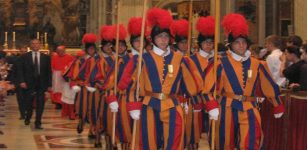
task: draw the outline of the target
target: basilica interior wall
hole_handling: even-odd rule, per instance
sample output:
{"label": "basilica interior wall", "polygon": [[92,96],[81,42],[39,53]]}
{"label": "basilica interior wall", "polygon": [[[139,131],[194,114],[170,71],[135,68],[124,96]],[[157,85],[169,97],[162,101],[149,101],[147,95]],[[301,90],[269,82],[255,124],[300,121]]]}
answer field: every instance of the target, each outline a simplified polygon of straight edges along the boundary
{"label": "basilica interior wall", "polygon": [[307,13],[307,5],[306,0],[295,0],[294,11],[294,30],[295,34],[301,36],[303,40],[307,43],[307,19],[305,18]]}

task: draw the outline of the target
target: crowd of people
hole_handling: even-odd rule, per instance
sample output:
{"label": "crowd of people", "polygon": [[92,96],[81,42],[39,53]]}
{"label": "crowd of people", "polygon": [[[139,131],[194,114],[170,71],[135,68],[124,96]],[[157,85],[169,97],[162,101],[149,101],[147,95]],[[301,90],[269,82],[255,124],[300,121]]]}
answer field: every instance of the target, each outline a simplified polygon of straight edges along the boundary
{"label": "crowd of people", "polygon": [[[227,43],[219,43],[218,60],[214,60],[214,45],[215,21],[212,16],[200,17],[195,25],[198,33],[196,48],[189,52],[188,37],[188,21],[183,19],[174,21],[168,11],[157,8],[151,8],[147,13],[147,25],[152,29],[145,32],[145,39],[141,39],[142,18],[136,17],[131,18],[126,29],[123,25],[119,25],[118,32],[116,25],[103,25],[100,30],[100,47],[95,46],[98,38],[95,33],[87,33],[83,37],[84,50],[78,51],[75,56],[65,53],[65,46],[61,45],[49,56],[39,52],[40,46],[40,41],[35,39],[30,42],[31,51],[27,53],[24,46],[20,48],[20,55],[14,60],[11,75],[11,81],[14,85],[20,110],[20,119],[24,119],[25,126],[30,124],[34,99],[36,110],[35,129],[43,129],[41,119],[44,108],[46,91],[50,93],[51,98],[57,109],[62,109],[62,116],[73,120],[78,119],[77,133],[82,133],[84,125],[88,123],[90,127],[88,137],[95,140],[94,147],[101,147],[101,134],[105,135],[106,148],[111,149],[114,145],[119,146],[123,149],[131,149],[133,130],[136,130],[135,149],[197,149],[203,132],[209,135],[216,132],[215,143],[217,149],[260,149],[262,136],[261,127],[261,117],[256,103],[258,98],[264,98],[272,103],[275,118],[281,118],[284,112],[284,107],[279,97],[281,93],[280,88],[290,88],[294,90],[307,90],[307,43],[303,44],[302,38],[295,36],[290,36],[284,45],[282,38],[276,35],[270,35],[265,40],[265,48],[261,47],[251,41],[248,36],[248,25],[244,17],[239,14],[227,14],[222,21]],[[116,58],[116,35],[119,31],[118,56]],[[209,120],[216,121],[216,130],[212,132]],[[130,36],[131,50],[127,50],[127,32]],[[141,40],[144,40],[144,46],[140,48]],[[142,61],[138,60],[142,51]],[[0,53],[1,60],[6,58]],[[132,128],[135,122],[137,128]],[[115,135],[115,141],[111,138]]]}

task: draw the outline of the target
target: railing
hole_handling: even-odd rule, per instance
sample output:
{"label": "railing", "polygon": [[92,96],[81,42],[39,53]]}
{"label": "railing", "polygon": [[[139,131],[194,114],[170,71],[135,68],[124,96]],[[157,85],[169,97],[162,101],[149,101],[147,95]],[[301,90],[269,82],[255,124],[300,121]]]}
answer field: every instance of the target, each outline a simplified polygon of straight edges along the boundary
{"label": "railing", "polygon": [[307,135],[307,91],[303,91],[293,92],[288,90],[284,90],[283,93],[282,99],[285,105],[285,112],[283,117],[279,119],[275,119],[272,111],[273,109],[272,104],[265,100],[260,106],[260,111],[262,119],[262,126],[264,135],[263,144],[265,150],[307,150],[307,141],[306,143]]}

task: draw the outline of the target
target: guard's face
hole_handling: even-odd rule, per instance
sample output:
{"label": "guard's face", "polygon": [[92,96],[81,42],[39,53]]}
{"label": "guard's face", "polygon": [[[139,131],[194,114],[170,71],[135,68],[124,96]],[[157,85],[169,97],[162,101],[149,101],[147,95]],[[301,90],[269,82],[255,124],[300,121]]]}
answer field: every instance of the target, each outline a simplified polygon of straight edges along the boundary
{"label": "guard's face", "polygon": [[127,45],[126,47],[125,43],[121,42],[119,44],[119,54],[121,54],[125,53],[126,49],[127,51]]}
{"label": "guard's face", "polygon": [[244,56],[245,53],[247,49],[247,43],[245,39],[243,38],[238,38],[233,42],[232,42],[231,46],[233,51],[237,54],[243,56]]}
{"label": "guard's face", "polygon": [[135,39],[134,40],[132,43],[133,48],[138,51],[140,50],[140,37],[139,37]]}
{"label": "guard's face", "polygon": [[210,52],[213,48],[214,44],[212,40],[209,39],[204,41],[201,43],[201,46],[202,50],[206,51],[206,52],[210,53]]}
{"label": "guard's face", "polygon": [[103,52],[104,52],[110,55],[112,54],[112,49],[113,45],[110,43],[105,44],[102,48]]}
{"label": "guard's face", "polygon": [[178,49],[182,52],[186,54],[188,50],[188,44],[187,40],[183,40],[177,43],[178,47]]}
{"label": "guard's face", "polygon": [[94,55],[96,52],[95,48],[92,46],[87,49],[88,55],[93,56],[94,56]]}
{"label": "guard's face", "polygon": [[159,34],[154,37],[155,42],[158,48],[162,49],[162,50],[166,51],[168,46],[169,46],[170,39],[170,35],[168,33],[164,32],[163,32]]}

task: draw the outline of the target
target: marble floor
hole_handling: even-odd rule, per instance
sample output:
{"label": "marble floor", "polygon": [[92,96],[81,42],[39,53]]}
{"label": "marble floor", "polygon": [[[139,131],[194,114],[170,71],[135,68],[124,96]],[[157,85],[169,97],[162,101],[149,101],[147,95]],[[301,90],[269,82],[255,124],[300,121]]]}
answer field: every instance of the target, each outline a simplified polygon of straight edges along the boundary
{"label": "marble floor", "polygon": [[[19,115],[18,108],[15,96],[8,96],[4,102],[0,102],[0,149],[5,148],[15,150],[13,149],[31,150],[40,149],[38,150],[51,149],[63,150],[70,149],[93,149],[93,140],[89,140],[87,136],[88,130],[87,126],[82,134],[77,134],[76,129],[77,121],[66,119],[68,118],[62,118],[60,110],[55,110],[53,105],[51,103],[49,99],[46,104],[42,122],[43,130],[34,130],[34,121],[32,118],[30,126],[25,126],[23,120],[19,120]],[[204,150],[209,149],[208,144],[204,137],[200,144],[200,149]],[[104,142],[103,144],[103,150],[104,148]]]}

